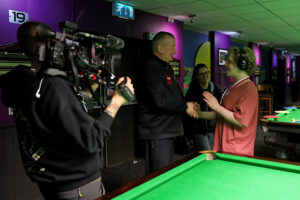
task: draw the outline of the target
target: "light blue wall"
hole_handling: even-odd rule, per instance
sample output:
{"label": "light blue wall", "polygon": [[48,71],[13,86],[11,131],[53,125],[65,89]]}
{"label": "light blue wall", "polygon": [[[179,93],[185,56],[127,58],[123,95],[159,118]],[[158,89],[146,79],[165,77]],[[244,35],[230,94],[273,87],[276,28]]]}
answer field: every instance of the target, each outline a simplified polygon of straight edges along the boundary
{"label": "light blue wall", "polygon": [[230,46],[238,47],[242,47],[246,45],[236,42],[232,41],[230,41],[230,42]]}
{"label": "light blue wall", "polygon": [[184,30],[184,54],[183,58],[184,66],[187,67],[193,67],[194,65],[195,57],[198,50],[202,43],[207,42],[209,39],[207,34],[197,32],[186,30]]}

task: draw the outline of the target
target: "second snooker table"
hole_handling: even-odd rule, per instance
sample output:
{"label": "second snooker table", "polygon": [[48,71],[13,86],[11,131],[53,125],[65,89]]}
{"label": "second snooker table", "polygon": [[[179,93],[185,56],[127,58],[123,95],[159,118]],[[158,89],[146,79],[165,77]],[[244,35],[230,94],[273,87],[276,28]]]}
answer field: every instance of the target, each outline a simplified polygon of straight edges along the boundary
{"label": "second snooker table", "polygon": [[300,120],[300,111],[299,106],[295,107],[288,107],[292,109],[286,109],[287,113],[280,113],[273,115],[280,118],[260,119],[260,125],[264,133],[264,138],[265,144],[271,147],[274,152],[276,157],[283,159],[290,159],[295,160],[297,153],[295,149],[292,144],[299,143],[300,141]]}
{"label": "second snooker table", "polygon": [[[262,126],[264,131],[264,132],[268,132],[272,131],[274,132],[291,133],[295,133],[299,134],[300,132],[300,109],[295,107],[295,109],[287,109],[284,111],[286,111],[290,113],[281,113],[274,115],[279,117],[280,118],[261,119],[260,122],[260,126]],[[297,122],[293,122],[294,119]]]}
{"label": "second snooker table", "polygon": [[233,155],[218,153],[214,153],[214,160],[206,160],[212,157],[202,154],[132,189],[114,198],[116,200],[129,200],[133,199],[154,200],[186,200],[198,199],[209,200],[248,200],[261,199],[284,200],[300,200],[300,166],[292,164],[283,163]]}

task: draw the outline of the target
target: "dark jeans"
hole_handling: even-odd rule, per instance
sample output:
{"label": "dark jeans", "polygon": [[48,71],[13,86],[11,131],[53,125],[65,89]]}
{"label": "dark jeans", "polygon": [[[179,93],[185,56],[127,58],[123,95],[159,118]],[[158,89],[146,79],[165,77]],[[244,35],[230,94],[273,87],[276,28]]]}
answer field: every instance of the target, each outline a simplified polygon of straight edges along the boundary
{"label": "dark jeans", "polygon": [[208,133],[204,134],[194,134],[194,137],[195,145],[198,151],[203,150],[211,150],[213,149],[214,139],[214,133]]}
{"label": "dark jeans", "polygon": [[174,150],[174,139],[172,138],[166,138],[168,139],[163,139],[145,140],[143,141],[146,151],[146,174],[155,171],[172,163],[173,162]]}
{"label": "dark jeans", "polygon": [[93,200],[105,194],[105,191],[100,177],[97,179],[85,185],[78,188],[66,191],[57,192],[52,190],[48,187],[39,186],[39,188],[45,200]]}

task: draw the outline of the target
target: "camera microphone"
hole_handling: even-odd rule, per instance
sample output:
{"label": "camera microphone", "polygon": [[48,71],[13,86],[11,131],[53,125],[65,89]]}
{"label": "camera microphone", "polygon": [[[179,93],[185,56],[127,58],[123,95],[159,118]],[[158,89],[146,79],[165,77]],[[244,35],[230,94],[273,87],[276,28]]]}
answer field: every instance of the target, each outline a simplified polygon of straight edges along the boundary
{"label": "camera microphone", "polygon": [[124,46],[124,41],[122,39],[115,37],[111,35],[101,36],[91,34],[83,32],[79,32],[75,34],[77,34],[85,38],[93,39],[103,43],[103,46],[109,49],[114,49],[118,50],[123,48]]}
{"label": "camera microphone", "polygon": [[[78,37],[86,38],[98,41],[102,43],[105,48],[110,49],[119,50],[123,48],[124,46],[124,42],[122,39],[112,36],[113,35],[100,36],[84,32],[77,32],[76,34],[80,36]],[[64,36],[72,38],[72,36],[70,35],[57,32],[53,31],[52,29],[47,26],[43,24],[39,24],[36,29],[37,38],[38,37],[43,39],[45,38],[49,38],[62,39]]]}
{"label": "camera microphone", "polygon": [[101,36],[99,36],[91,34],[84,32],[78,32],[75,34],[77,34],[85,38],[88,38],[97,40],[102,42],[106,42],[107,39],[105,37]]}
{"label": "camera microphone", "polygon": [[112,49],[120,50],[121,49],[125,46],[124,43],[124,41],[122,39],[115,37],[111,35],[108,35],[106,36],[108,41],[106,45],[107,48]]}

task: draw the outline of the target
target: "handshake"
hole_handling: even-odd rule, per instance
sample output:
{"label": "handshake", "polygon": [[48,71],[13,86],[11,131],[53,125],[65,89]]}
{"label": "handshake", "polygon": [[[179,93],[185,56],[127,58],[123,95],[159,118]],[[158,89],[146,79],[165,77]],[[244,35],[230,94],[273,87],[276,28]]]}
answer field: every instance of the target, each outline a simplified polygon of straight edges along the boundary
{"label": "handshake", "polygon": [[[204,116],[202,112],[201,111],[200,105],[196,102],[187,102],[187,104],[188,108],[186,110],[187,114],[192,117],[197,119],[202,118],[208,119],[208,116]],[[216,112],[219,113],[221,107],[222,107],[219,103],[217,99],[210,93],[206,91],[204,93],[203,91],[204,102],[206,102],[208,106],[209,106],[211,110]]]}
{"label": "handshake", "polygon": [[199,112],[201,111],[200,109],[200,105],[196,102],[187,102],[187,106],[188,106],[186,110],[187,114],[192,117],[198,119],[199,119]]}

